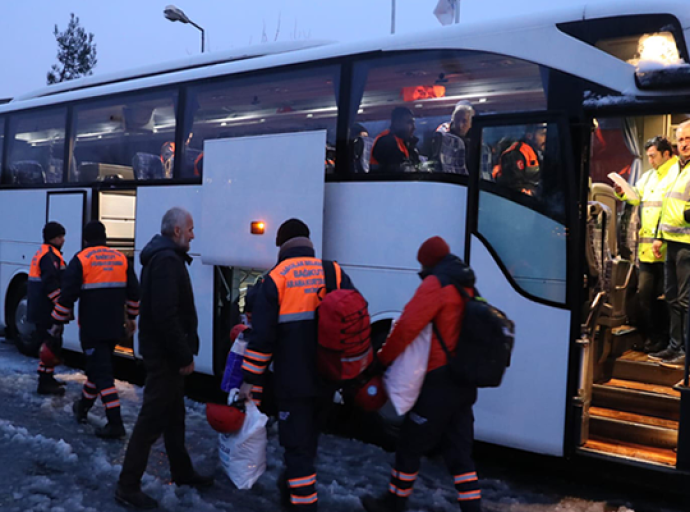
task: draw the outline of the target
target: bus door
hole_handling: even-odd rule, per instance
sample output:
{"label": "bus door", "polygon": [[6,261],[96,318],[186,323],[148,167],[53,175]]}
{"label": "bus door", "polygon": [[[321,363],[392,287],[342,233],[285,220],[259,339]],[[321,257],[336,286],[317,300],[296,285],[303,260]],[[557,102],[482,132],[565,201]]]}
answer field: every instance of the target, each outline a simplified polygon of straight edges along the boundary
{"label": "bus door", "polygon": [[[46,221],[58,221],[65,227],[66,233],[65,242],[62,251],[67,265],[74,255],[82,249],[82,229],[87,215],[86,208],[87,195],[86,191],[56,191],[47,193],[47,210]],[[79,332],[77,322],[71,322],[64,327],[63,342],[65,348],[80,351]]]}
{"label": "bus door", "polygon": [[[129,264],[134,266],[134,259],[136,216],[136,189],[129,187],[122,187],[112,184],[95,187],[92,196],[92,214],[93,220],[97,220],[103,223],[106,229],[107,238],[106,242],[108,247],[115,249],[125,254],[129,260]],[[116,352],[121,355],[133,357],[133,350],[134,344],[133,337],[129,337],[120,341],[116,347]]]}
{"label": "bus door", "polygon": [[579,317],[573,322],[572,269],[578,258],[571,236],[577,218],[574,173],[576,157],[572,150],[569,125],[566,117],[551,113],[522,114],[517,115],[477,116],[470,134],[470,190],[468,202],[465,257],[476,273],[478,291],[494,305],[505,312],[516,324],[515,346],[511,364],[499,389],[481,389],[475,411],[478,437],[489,442],[498,442],[521,449],[554,455],[563,455],[566,438],[571,345],[573,325],[579,326]]}

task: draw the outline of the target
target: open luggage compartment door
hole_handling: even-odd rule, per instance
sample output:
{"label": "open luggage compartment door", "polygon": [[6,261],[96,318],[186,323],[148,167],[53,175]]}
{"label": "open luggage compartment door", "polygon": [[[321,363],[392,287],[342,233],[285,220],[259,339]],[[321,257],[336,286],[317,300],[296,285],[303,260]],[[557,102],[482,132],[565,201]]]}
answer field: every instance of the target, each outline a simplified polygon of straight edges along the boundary
{"label": "open luggage compartment door", "polygon": [[[276,261],[277,249],[275,245],[276,233],[281,223],[290,218],[297,218],[305,222],[309,227],[317,257],[321,256],[324,192],[324,164],[326,141],[326,131],[308,132],[213,140],[204,142],[204,173],[202,191],[202,228],[205,234],[201,242],[201,256],[204,264],[266,269],[272,267]],[[263,223],[263,234],[252,234],[253,223]]]}

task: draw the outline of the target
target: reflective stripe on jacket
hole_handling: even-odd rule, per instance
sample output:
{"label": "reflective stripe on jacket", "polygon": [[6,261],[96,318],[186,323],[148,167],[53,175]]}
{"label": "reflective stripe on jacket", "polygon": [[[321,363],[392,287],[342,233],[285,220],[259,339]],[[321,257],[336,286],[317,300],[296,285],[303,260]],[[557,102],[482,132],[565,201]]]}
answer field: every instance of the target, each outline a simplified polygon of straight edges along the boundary
{"label": "reflective stripe on jacket", "polygon": [[676,177],[671,187],[668,189],[664,199],[658,227],[656,237],[668,241],[690,244],[690,223],[686,222],[684,216],[690,197],[690,161],[682,165],[679,160],[676,164],[669,172],[676,172]]}
{"label": "reflective stripe on jacket", "polygon": [[617,197],[633,205],[640,206],[641,227],[639,233],[639,261],[647,263],[663,262],[666,258],[666,243],[661,248],[661,258],[655,257],[652,248],[662,209],[664,197],[673,185],[678,173],[678,159],[674,156],[658,168],[647,171],[637,182],[634,188],[640,199],[617,194]]}

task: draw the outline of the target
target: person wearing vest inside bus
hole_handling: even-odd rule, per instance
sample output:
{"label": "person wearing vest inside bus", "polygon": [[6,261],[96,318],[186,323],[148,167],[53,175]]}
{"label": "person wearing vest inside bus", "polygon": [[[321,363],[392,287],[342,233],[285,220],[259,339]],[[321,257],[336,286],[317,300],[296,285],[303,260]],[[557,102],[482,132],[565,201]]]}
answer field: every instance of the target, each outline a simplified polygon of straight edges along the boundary
{"label": "person wearing vest inside bus", "polygon": [[[277,265],[272,269],[256,292],[252,315],[252,328],[242,365],[244,382],[240,390],[240,399],[251,399],[253,388],[262,386],[262,376],[273,360],[276,399],[279,413],[279,442],[284,449],[285,471],[279,481],[282,503],[290,509],[304,512],[317,510],[316,474],[315,465],[319,427],[317,420],[323,411],[332,401],[333,390],[320,379],[317,369],[317,329],[315,312],[325,287],[324,273],[321,260],[316,258],[308,227],[299,219],[290,219],[282,224],[277,232],[276,245],[280,247]],[[351,281],[338,265],[334,264],[338,288],[353,289]]]}
{"label": "person wearing vest inside bus", "polygon": [[674,156],[672,146],[666,138],[657,136],[649,140],[644,146],[652,169],[643,174],[634,187],[637,197],[627,197],[620,187],[614,186],[618,198],[640,208],[641,224],[638,249],[640,274],[638,284],[638,292],[641,316],[639,324],[645,340],[643,350],[648,353],[657,353],[666,348],[667,344],[664,334],[666,329],[662,322],[665,315],[660,314],[656,307],[659,297],[663,294],[664,274],[664,263],[666,259],[666,244],[662,245],[657,258],[652,249],[655,233],[659,220],[664,197],[676,179],[678,170],[678,159]]}
{"label": "person wearing vest inside bus", "polygon": [[669,346],[660,352],[650,355],[650,359],[671,365],[683,365],[685,361],[685,334],[688,327],[687,323],[688,307],[690,296],[690,214],[688,210],[690,206],[690,121],[686,121],[678,126],[676,133],[678,146],[679,160],[670,171],[678,174],[667,191],[663,202],[660,217],[652,248],[655,257],[661,258],[664,244],[666,242],[665,284],[665,297],[669,306],[670,326],[670,335]]}
{"label": "person wearing vest inside bus", "polygon": [[405,509],[419,473],[421,458],[440,444],[447,467],[451,474],[457,491],[457,501],[462,512],[479,512],[481,508],[481,492],[472,456],[474,433],[473,405],[477,397],[477,388],[455,384],[448,368],[448,357],[442,343],[451,355],[455,354],[462,324],[465,301],[456,287],[464,287],[469,295],[473,293],[475,278],[473,271],[456,256],[450,253],[450,248],[443,238],[437,236],[427,239],[420,247],[417,258],[422,267],[420,274],[422,282],[398,319],[382,348],[378,352],[376,365],[385,368],[401,355],[427,325],[433,322],[435,329],[432,335],[426,375],[418,400],[404,418],[388,489],[381,497],[364,496],[361,503],[368,512],[398,512]]}
{"label": "person wearing vest inside bus", "polygon": [[492,177],[500,185],[520,192],[529,196],[535,196],[539,193],[541,169],[547,138],[547,124],[538,124],[527,126],[524,139],[515,142],[502,152],[498,163],[492,171]]}
{"label": "person wearing vest inside bus", "polygon": [[75,302],[79,299],[79,313],[80,341],[86,360],[85,368],[87,377],[81,396],[73,405],[73,411],[79,423],[87,423],[87,414],[99,395],[104,406],[108,422],[105,426],[97,428],[95,432],[98,437],[109,439],[124,439],[126,434],[121,417],[119,397],[114,382],[112,358],[115,347],[120,340],[134,333],[139,309],[139,286],[135,273],[126,256],[119,251],[106,247],[106,228],[100,221],[91,221],[84,228],[83,235],[86,248],[76,254],[70,262],[64,275],[62,293],[53,311],[54,331],[70,321],[70,315]]}
{"label": "person wearing vest inside bus", "polygon": [[415,119],[412,111],[403,107],[396,107],[391,114],[391,123],[390,128],[380,133],[376,138],[373,144],[370,160],[370,168],[372,172],[414,172],[421,161],[416,146],[419,139],[414,136],[415,128]]}
{"label": "person wearing vest inside bus", "polygon": [[60,299],[62,275],[66,266],[61,251],[64,244],[66,231],[62,225],[56,222],[48,222],[43,229],[43,243],[31,262],[27,291],[27,320],[36,326],[33,335],[36,345],[40,347],[40,357],[38,369],[38,394],[61,395],[65,394],[64,383],[54,380],[54,368],[57,363],[61,348],[61,339],[59,335],[54,337],[48,333],[52,325],[51,315],[54,305]]}

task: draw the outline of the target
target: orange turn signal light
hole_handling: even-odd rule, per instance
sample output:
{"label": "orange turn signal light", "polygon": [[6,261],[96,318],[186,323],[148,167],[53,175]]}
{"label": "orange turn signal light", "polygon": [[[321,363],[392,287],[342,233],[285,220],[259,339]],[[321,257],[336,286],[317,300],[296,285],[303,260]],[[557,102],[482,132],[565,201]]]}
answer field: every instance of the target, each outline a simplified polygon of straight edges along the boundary
{"label": "orange turn signal light", "polygon": [[251,222],[251,226],[250,230],[251,234],[259,235],[263,235],[265,231],[265,223],[262,221],[253,221],[255,222]]}

